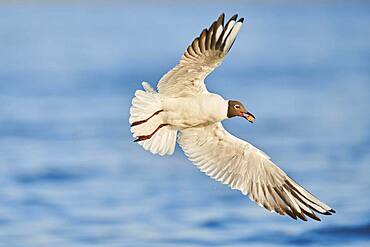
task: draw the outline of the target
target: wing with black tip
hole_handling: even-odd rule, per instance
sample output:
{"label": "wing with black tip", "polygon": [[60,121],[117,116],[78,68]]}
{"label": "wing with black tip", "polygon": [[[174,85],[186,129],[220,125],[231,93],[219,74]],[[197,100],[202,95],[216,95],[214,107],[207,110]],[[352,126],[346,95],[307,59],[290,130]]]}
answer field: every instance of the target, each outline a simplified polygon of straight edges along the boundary
{"label": "wing with black tip", "polygon": [[221,123],[205,126],[207,127],[189,128],[181,131],[178,142],[186,155],[199,169],[211,177],[220,182],[240,191],[261,206],[272,212],[276,212],[282,215],[288,215],[293,218],[307,221],[306,216],[319,221],[319,217],[315,213],[330,215],[336,212],[309,192],[287,175],[284,171],[274,164],[266,154],[249,143],[232,135],[224,129]]}
{"label": "wing with black tip", "polygon": [[188,47],[178,65],[162,77],[157,86],[159,93],[173,97],[182,97],[200,94],[208,92],[204,83],[204,79],[217,67],[219,66],[232,46],[243,23],[244,18],[237,19],[237,15],[232,16],[224,25],[224,14],[221,14],[217,20],[208,28],[204,29],[201,33]]}

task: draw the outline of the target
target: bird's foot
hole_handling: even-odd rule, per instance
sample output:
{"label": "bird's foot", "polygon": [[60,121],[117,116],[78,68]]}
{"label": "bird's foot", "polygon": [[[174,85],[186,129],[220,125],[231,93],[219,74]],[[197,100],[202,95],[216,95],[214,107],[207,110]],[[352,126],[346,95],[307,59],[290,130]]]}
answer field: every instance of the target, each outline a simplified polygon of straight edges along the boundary
{"label": "bird's foot", "polygon": [[156,115],[157,115],[163,111],[163,109],[161,110],[159,110],[152,114],[149,118],[142,120],[136,121],[131,124],[131,127],[136,126],[142,124],[146,122]]}
{"label": "bird's foot", "polygon": [[148,140],[151,138],[151,135],[144,135],[142,136],[138,136],[137,139],[134,140],[134,142],[136,142]]}
{"label": "bird's foot", "polygon": [[154,132],[149,135],[145,135],[137,136],[137,139],[133,141],[135,142],[144,141],[150,139],[157,131],[163,127],[170,125],[168,124],[160,124],[156,129]]}

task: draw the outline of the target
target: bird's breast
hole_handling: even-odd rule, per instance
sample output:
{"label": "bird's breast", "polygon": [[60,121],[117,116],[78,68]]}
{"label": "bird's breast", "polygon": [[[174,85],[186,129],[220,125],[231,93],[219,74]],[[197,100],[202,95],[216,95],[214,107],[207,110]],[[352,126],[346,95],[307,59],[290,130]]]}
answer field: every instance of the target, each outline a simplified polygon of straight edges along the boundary
{"label": "bird's breast", "polygon": [[212,94],[207,95],[203,95],[191,97],[175,98],[163,98],[163,105],[165,113],[165,121],[169,124],[178,127],[179,129],[200,126],[204,126],[218,122],[223,120],[227,118],[227,102],[220,96]]}

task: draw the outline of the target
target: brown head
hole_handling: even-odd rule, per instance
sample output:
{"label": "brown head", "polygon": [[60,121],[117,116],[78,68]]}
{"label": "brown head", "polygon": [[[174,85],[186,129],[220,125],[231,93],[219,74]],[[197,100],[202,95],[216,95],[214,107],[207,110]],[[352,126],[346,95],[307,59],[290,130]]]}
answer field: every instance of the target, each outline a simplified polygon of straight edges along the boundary
{"label": "brown head", "polygon": [[230,118],[238,116],[238,117],[242,117],[249,121],[249,122],[253,123],[255,117],[252,113],[248,112],[246,108],[241,102],[233,100],[229,100],[228,103],[228,108],[227,117]]}

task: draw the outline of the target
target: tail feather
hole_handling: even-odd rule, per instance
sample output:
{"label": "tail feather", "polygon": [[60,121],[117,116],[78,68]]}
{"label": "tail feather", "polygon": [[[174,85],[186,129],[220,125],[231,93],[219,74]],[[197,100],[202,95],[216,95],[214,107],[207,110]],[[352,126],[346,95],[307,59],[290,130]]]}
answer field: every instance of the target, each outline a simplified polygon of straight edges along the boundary
{"label": "tail feather", "polygon": [[[151,118],[147,121],[131,127],[131,131],[134,137],[135,138],[139,136],[151,134],[159,125],[164,124],[162,112],[154,115],[153,114],[162,110],[161,99],[159,94],[147,83],[143,82],[143,86],[146,91],[138,90],[135,92],[135,96],[132,101],[132,105],[130,109],[130,115],[129,122],[131,125],[136,122]],[[138,142],[144,149],[156,154],[164,155],[166,154],[170,155],[174,153],[177,135],[177,130],[172,128],[171,126],[165,126],[157,131],[150,139]]]}
{"label": "tail feather", "polygon": [[163,155],[167,154],[169,155],[173,154],[174,150],[175,150],[176,138],[176,130],[171,129],[168,125],[159,130],[151,139],[145,141],[144,140],[142,145],[144,149],[149,150],[153,153]]}

